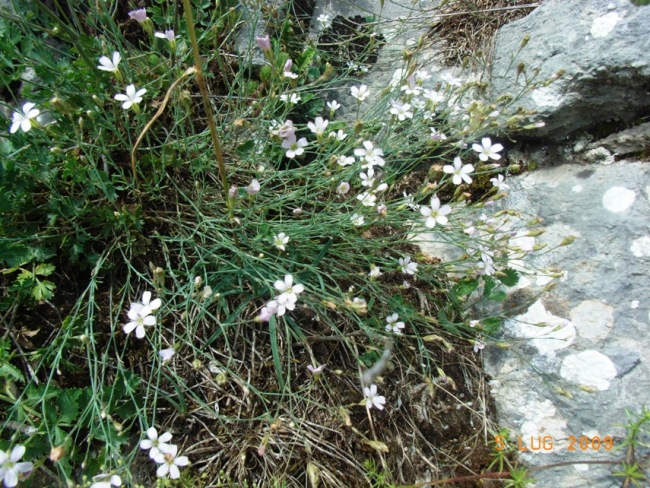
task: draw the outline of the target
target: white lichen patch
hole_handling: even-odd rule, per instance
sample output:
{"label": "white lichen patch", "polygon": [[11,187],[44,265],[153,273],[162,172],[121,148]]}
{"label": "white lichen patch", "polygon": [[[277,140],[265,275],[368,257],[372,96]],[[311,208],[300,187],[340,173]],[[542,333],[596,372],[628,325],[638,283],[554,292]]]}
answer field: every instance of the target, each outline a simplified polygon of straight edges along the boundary
{"label": "white lichen patch", "polygon": [[521,425],[520,429],[521,435],[519,439],[520,444],[527,449],[542,453],[551,453],[561,449],[561,445],[557,441],[566,437],[564,430],[567,425],[567,421],[557,414],[557,409],[550,400],[546,399],[541,402],[534,400],[520,408],[520,413],[523,414],[524,421]]}
{"label": "white lichen patch", "polygon": [[609,390],[610,383],[616,376],[616,370],[614,364],[606,355],[594,350],[588,350],[568,356],[563,361],[560,370],[560,375],[568,381],[578,386],[583,386],[601,391]]}
{"label": "white lichen patch", "polygon": [[630,307],[631,309],[635,309],[639,307],[639,300],[632,300],[630,303]]}
{"label": "white lichen patch", "polygon": [[650,257],[650,236],[643,236],[633,241],[630,247],[632,254],[636,257]]}
{"label": "white lichen patch", "polygon": [[584,338],[594,340],[599,340],[605,338],[610,332],[614,323],[613,317],[614,309],[610,306],[598,301],[590,300],[582,302],[570,311],[570,316],[571,320],[576,327],[579,335]]}
{"label": "white lichen patch", "polygon": [[636,197],[635,192],[623,187],[614,186],[605,192],[602,199],[603,208],[615,213],[620,213],[628,209],[633,203]]}
{"label": "white lichen patch", "polygon": [[576,330],[574,325],[571,321],[556,316],[548,312],[540,300],[536,300],[525,313],[518,316],[513,319],[506,321],[505,326],[513,336],[530,340],[531,345],[538,349],[541,354],[549,356],[553,356],[556,351],[567,347],[572,344],[576,336]]}
{"label": "white lichen patch", "polygon": [[613,30],[615,26],[620,19],[619,14],[615,12],[611,12],[595,19],[592,24],[590,34],[595,38],[600,38],[608,36]]}
{"label": "white lichen patch", "polygon": [[552,86],[536,88],[531,94],[532,99],[538,107],[542,107],[555,108],[561,105],[563,100],[563,96],[555,90]]}
{"label": "white lichen patch", "polygon": [[572,191],[576,193],[580,193],[581,192],[583,188],[581,184],[580,186],[579,184],[572,187]]}

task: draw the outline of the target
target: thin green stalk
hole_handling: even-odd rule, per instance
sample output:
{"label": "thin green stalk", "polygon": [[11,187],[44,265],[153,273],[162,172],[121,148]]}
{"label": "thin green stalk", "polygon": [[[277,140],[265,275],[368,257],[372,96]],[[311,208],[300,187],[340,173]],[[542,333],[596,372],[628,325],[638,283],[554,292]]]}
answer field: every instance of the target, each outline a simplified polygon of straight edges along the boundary
{"label": "thin green stalk", "polygon": [[226,176],[226,172],[220,143],[209,98],[209,96],[202,69],[201,57],[200,57],[192,12],[189,0],[183,0],[188,32],[191,41],[196,71],[196,79],[201,93],[205,108],[206,115],[216,157],[222,182],[224,194],[224,198],[230,210],[232,209],[231,199],[229,197],[229,185]]}

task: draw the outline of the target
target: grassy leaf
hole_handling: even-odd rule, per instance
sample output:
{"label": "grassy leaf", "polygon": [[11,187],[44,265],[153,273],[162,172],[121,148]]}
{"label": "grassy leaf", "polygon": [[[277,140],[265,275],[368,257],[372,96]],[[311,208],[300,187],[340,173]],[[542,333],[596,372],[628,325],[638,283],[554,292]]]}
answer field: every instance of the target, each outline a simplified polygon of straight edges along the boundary
{"label": "grassy leaf", "polygon": [[282,362],[280,357],[278,345],[277,326],[276,317],[272,316],[269,322],[269,326],[270,342],[271,348],[276,374],[278,378],[280,389],[283,390],[284,388],[284,381],[282,371]]}

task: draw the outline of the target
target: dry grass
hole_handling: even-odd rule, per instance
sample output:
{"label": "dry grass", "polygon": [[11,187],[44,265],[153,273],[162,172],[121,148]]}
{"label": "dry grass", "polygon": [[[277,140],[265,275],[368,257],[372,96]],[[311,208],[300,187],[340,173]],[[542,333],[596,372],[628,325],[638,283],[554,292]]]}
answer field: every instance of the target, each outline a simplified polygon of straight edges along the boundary
{"label": "dry grass", "polygon": [[477,55],[486,59],[496,32],[502,26],[528,15],[535,8],[541,4],[543,0],[532,1],[528,0],[442,0],[436,19],[429,32],[429,36],[441,41],[442,47],[440,53],[444,61],[450,65],[457,66],[473,62]]}

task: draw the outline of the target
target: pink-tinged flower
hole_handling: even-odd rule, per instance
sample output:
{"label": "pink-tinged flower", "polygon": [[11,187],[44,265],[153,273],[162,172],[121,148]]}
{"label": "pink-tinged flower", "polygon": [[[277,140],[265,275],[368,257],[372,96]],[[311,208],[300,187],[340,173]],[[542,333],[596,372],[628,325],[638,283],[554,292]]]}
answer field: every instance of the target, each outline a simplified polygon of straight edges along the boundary
{"label": "pink-tinged flower", "polygon": [[498,160],[502,157],[498,152],[504,149],[501,144],[492,144],[490,138],[482,138],[480,145],[476,143],[472,145],[473,150],[479,153],[479,159],[482,161],[488,161],[488,159]]}
{"label": "pink-tinged flower", "polygon": [[453,175],[452,180],[453,184],[460,185],[463,181],[468,184],[472,183],[472,178],[468,175],[474,171],[473,165],[469,164],[463,165],[460,157],[455,157],[453,165],[445,165],[442,172]]}
{"label": "pink-tinged flower", "polygon": [[363,390],[366,401],[366,405],[367,409],[374,407],[382,411],[386,402],[385,397],[378,395],[377,387],[374,383],[368,387],[364,387]]}
{"label": "pink-tinged flower", "polygon": [[308,128],[314,133],[318,136],[322,135],[330,122],[326,119],[321,118],[323,117],[316,117],[314,122],[308,122]]}
{"label": "pink-tinged flower", "polygon": [[157,431],[153,426],[146,430],[147,439],[140,441],[140,448],[144,450],[149,450],[149,458],[154,459],[160,454],[167,454],[172,452],[174,445],[169,443],[172,437],[171,432],[166,432],[159,437]]}
{"label": "pink-tinged flower", "polygon": [[363,101],[368,97],[370,93],[367,86],[363,84],[359,86],[355,86],[351,87],[351,95],[358,100],[359,104]]}
{"label": "pink-tinged flower", "polygon": [[304,149],[308,144],[307,140],[304,137],[297,140],[295,134],[283,140],[282,145],[283,148],[287,149],[286,153],[286,157],[290,158],[294,158],[303,154],[304,153]]}
{"label": "pink-tinged flower", "polygon": [[426,228],[433,228],[436,224],[445,225],[448,223],[447,215],[451,212],[451,208],[448,204],[441,207],[441,202],[437,196],[433,196],[431,199],[431,206],[429,207],[424,206],[420,207],[421,214],[426,217],[425,224]]}
{"label": "pink-tinged flower", "polygon": [[93,484],[91,484],[89,488],[105,488],[118,487],[122,486],[122,481],[119,475],[104,474],[100,474],[93,477]]}
{"label": "pink-tinged flower", "polygon": [[326,367],[326,364],[323,364],[316,367],[312,366],[313,365],[308,365],[307,368],[311,374],[312,373],[315,377],[316,376],[322,373]]}
{"label": "pink-tinged flower", "polygon": [[381,204],[376,207],[376,208],[377,211],[380,215],[385,217],[387,214],[387,206],[383,204]]}
{"label": "pink-tinged flower", "polygon": [[189,465],[189,459],[185,456],[177,456],[178,447],[172,444],[170,452],[166,453],[160,453],[155,457],[153,458],[156,463],[160,464],[156,472],[157,477],[162,478],[168,475],[172,479],[176,479],[180,478],[180,474],[179,467],[183,467]]}
{"label": "pink-tinged flower", "polygon": [[19,127],[23,132],[28,132],[32,126],[32,119],[34,119],[40,114],[40,110],[35,108],[35,103],[28,102],[23,105],[22,111],[18,111],[13,113],[12,124],[10,128],[10,133],[14,133],[18,131]]}
{"label": "pink-tinged flower", "polygon": [[174,30],[166,30],[163,32],[155,32],[154,35],[157,38],[163,39],[167,40],[172,48],[172,49],[175,48],[176,44],[176,38]]}
{"label": "pink-tinged flower", "polygon": [[159,351],[159,355],[161,358],[163,364],[168,362],[172,359],[175,354],[175,351],[173,347],[171,348],[167,348]]}
{"label": "pink-tinged flower", "polygon": [[99,59],[100,64],[96,67],[100,70],[111,72],[115,72],[119,71],[118,66],[121,60],[121,56],[119,52],[115,51],[112,55],[112,59],[102,55]]}
{"label": "pink-tinged flower", "polygon": [[126,110],[132,106],[142,102],[143,98],[141,97],[148,91],[145,89],[136,90],[135,86],[133,84],[126,86],[126,94],[117,94],[113,97],[117,100],[123,102],[122,107]]}
{"label": "pink-tinged flower", "polygon": [[128,12],[129,17],[134,20],[135,20],[140,23],[144,22],[148,19],[146,9],[142,8],[143,9],[139,9]]}
{"label": "pink-tinged flower", "polygon": [[445,140],[448,138],[447,137],[444,133],[438,132],[435,128],[431,127],[430,130],[431,131],[430,138],[433,141],[440,141]]}
{"label": "pink-tinged flower", "polygon": [[402,335],[402,330],[405,326],[405,323],[401,321],[398,321],[399,317],[397,313],[394,313],[386,318],[386,323],[385,329],[387,332],[391,332],[397,335]]}
{"label": "pink-tinged flower", "polygon": [[292,79],[297,79],[298,75],[291,72],[292,67],[293,63],[292,59],[288,59],[285,63],[284,67],[283,68],[283,76]]}
{"label": "pink-tinged flower", "polygon": [[10,451],[0,451],[0,479],[2,479],[5,487],[11,488],[16,487],[19,481],[29,476],[33,469],[33,464],[30,462],[19,462],[25,453],[26,449],[21,445],[17,445]]}
{"label": "pink-tinged flower", "polygon": [[261,309],[260,314],[256,320],[264,322],[269,322],[272,316],[277,314],[279,306],[277,300],[270,300],[266,305],[266,306]]}
{"label": "pink-tinged flower", "polygon": [[259,193],[260,189],[260,184],[258,180],[254,178],[251,182],[245,189],[248,194],[249,195],[253,196]]}
{"label": "pink-tinged flower", "polygon": [[279,127],[278,131],[278,135],[282,138],[288,138],[295,135],[295,128],[292,121],[291,120],[287,120]]}
{"label": "pink-tinged flower", "polygon": [[336,191],[338,192],[336,193],[343,195],[347,193],[350,189],[350,184],[347,182],[341,182],[338,186]]}
{"label": "pink-tinged flower", "polygon": [[475,341],[474,344],[474,352],[477,353],[485,348],[486,344],[480,341]]}
{"label": "pink-tinged flower", "polygon": [[261,50],[266,52],[270,52],[272,48],[270,39],[269,35],[265,35],[264,37],[256,37],[256,41]]}
{"label": "pink-tinged flower", "polygon": [[414,262],[411,262],[411,258],[407,256],[407,257],[403,258],[399,258],[398,262],[401,270],[404,274],[413,275],[417,272],[418,264]]}

